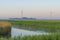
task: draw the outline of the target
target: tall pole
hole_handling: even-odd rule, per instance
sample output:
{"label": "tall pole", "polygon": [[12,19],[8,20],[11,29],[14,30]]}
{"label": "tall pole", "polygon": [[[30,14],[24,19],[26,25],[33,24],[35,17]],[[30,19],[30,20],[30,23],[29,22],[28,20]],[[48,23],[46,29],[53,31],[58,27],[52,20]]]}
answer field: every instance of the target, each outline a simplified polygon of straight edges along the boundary
{"label": "tall pole", "polygon": [[50,12],[50,19],[52,19],[52,12]]}
{"label": "tall pole", "polygon": [[21,10],[21,18],[23,18],[23,10]]}

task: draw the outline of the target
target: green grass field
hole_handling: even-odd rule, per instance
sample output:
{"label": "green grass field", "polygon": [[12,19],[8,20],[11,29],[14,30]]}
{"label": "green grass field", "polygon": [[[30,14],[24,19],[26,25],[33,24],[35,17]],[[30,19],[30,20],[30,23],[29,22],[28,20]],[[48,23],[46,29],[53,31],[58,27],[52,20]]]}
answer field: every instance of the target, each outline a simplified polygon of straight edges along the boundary
{"label": "green grass field", "polygon": [[[22,36],[11,38],[6,39],[9,40],[60,40],[60,20],[2,20],[4,21],[8,21],[12,23],[12,25],[19,25],[19,27],[25,27],[29,28],[30,27],[34,29],[38,29],[36,30],[41,29],[45,29],[43,30],[48,31],[51,32],[49,31],[53,32],[55,32],[48,35],[38,35],[32,36],[28,36],[20,37]],[[0,40],[5,40],[5,38],[0,38]]]}
{"label": "green grass field", "polygon": [[20,27],[24,27],[31,28],[39,30],[42,29],[47,31],[56,32],[60,30],[60,20],[17,20],[13,21],[15,20],[10,20],[10,22],[14,25],[20,25]]}
{"label": "green grass field", "polygon": [[[60,40],[60,34],[52,33],[54,34],[45,35],[41,35],[29,36],[19,37],[21,36],[12,38],[8,38],[6,39],[9,40]],[[5,40],[6,38],[0,38],[0,40]]]}

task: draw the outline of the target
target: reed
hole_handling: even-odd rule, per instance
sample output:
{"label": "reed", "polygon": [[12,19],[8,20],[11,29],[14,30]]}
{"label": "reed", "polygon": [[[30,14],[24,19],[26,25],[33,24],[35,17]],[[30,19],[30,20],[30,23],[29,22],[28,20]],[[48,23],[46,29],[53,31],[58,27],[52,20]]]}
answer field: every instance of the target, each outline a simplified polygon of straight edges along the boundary
{"label": "reed", "polygon": [[55,32],[60,30],[60,20],[10,20],[10,22],[14,25],[21,25],[19,27],[31,28],[39,30],[41,29],[47,31]]}
{"label": "reed", "polygon": [[11,23],[3,21],[0,21],[0,35],[3,35],[8,33],[11,32]]}
{"label": "reed", "polygon": [[[7,40],[60,40],[60,34],[52,33],[54,34],[44,35],[40,35],[30,36],[26,36],[20,37],[22,36],[11,38],[7,38]],[[0,40],[5,40],[5,38],[0,38]]]}

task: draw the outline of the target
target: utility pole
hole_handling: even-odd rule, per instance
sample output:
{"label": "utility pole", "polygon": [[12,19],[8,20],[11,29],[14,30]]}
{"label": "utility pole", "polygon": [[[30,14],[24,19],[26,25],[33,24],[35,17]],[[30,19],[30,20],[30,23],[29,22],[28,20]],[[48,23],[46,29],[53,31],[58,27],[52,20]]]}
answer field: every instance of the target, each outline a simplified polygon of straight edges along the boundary
{"label": "utility pole", "polygon": [[52,14],[54,13],[50,12],[50,19],[52,19],[53,15]]}
{"label": "utility pole", "polygon": [[23,18],[23,10],[21,10],[21,18]]}

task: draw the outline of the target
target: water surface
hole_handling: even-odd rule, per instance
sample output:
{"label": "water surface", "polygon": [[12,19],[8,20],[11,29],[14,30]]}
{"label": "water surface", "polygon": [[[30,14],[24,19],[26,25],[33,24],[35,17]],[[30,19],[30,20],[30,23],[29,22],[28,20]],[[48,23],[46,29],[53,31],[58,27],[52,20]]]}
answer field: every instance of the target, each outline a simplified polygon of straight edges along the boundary
{"label": "water surface", "polygon": [[17,36],[15,37],[20,36],[26,36],[31,35],[29,36],[36,35],[47,34],[48,34],[48,32],[40,31],[32,31],[23,29],[12,27],[11,33],[11,37]]}

